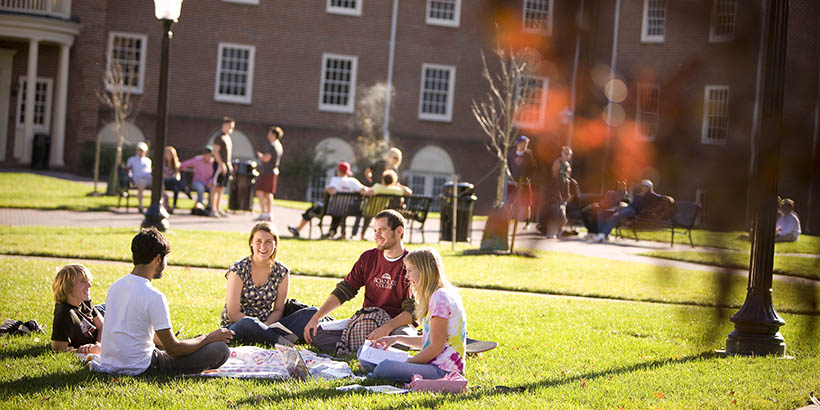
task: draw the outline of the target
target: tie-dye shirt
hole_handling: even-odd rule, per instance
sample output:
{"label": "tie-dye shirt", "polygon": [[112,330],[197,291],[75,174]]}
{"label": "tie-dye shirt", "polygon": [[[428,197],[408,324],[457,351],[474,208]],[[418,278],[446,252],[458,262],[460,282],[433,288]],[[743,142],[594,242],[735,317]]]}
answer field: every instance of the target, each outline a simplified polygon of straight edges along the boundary
{"label": "tie-dye shirt", "polygon": [[444,287],[435,291],[430,297],[427,316],[422,320],[423,336],[422,350],[430,346],[430,321],[432,316],[437,316],[448,320],[447,335],[442,352],[435,357],[430,363],[435,365],[441,369],[449,372],[453,371],[463,373],[465,369],[465,352],[467,328],[466,321],[466,315],[461,298],[456,288],[452,287]]}

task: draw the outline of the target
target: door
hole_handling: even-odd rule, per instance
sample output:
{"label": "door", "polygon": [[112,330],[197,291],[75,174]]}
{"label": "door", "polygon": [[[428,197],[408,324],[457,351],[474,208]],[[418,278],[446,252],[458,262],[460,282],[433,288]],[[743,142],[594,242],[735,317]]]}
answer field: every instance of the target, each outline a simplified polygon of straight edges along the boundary
{"label": "door", "polygon": [[8,142],[8,133],[9,125],[8,123],[11,92],[10,94],[12,71],[13,56],[17,50],[0,49],[0,162],[6,162],[6,150]]}

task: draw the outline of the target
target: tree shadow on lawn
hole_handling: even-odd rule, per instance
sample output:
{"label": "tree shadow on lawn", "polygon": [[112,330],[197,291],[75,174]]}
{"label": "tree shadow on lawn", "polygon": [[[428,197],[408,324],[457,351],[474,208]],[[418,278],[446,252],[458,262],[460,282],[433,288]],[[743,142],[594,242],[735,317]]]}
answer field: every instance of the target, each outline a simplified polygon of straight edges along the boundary
{"label": "tree shadow on lawn", "polygon": [[91,373],[83,368],[73,368],[67,371],[59,372],[33,377],[25,376],[15,380],[0,382],[0,398],[7,398],[11,396],[34,394],[47,390],[58,390],[67,387],[80,385],[90,378]]}
{"label": "tree shadow on lawn", "polygon": [[[715,351],[705,351],[699,354],[675,359],[673,358],[646,362],[609,370],[585,373],[577,376],[552,379],[546,379],[516,386],[497,386],[493,388],[475,388],[463,394],[436,394],[431,397],[424,397],[417,400],[406,400],[402,403],[386,405],[374,409],[387,410],[394,410],[419,407],[424,408],[434,408],[444,403],[463,402],[481,399],[487,397],[523,393],[540,388],[546,388],[574,383],[578,383],[582,378],[588,380],[652,369],[668,365],[676,365],[703,359],[717,358]],[[266,395],[254,395],[238,401],[237,404],[244,404],[259,405],[263,403],[274,403],[291,399],[299,399],[303,400],[308,397],[318,399],[322,399],[351,394],[371,394],[358,391],[343,392],[324,388],[315,388],[307,391],[284,391]]]}
{"label": "tree shadow on lawn", "polygon": [[[10,359],[14,360],[25,359],[39,356],[51,350],[47,345],[30,345],[32,346],[27,346],[9,350],[3,349],[3,359]],[[24,337],[22,336],[8,336],[11,337]]]}

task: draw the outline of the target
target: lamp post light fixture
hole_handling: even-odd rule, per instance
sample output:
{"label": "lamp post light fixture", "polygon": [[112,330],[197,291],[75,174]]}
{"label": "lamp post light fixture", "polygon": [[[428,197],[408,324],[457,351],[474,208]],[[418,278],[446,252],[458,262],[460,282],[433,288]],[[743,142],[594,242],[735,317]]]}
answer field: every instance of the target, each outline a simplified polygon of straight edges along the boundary
{"label": "lamp post light fixture", "polygon": [[143,227],[155,227],[162,232],[169,228],[168,213],[160,203],[164,189],[163,184],[164,151],[167,126],[166,120],[167,116],[168,73],[169,61],[170,41],[173,35],[171,27],[178,19],[181,12],[182,0],[154,0],[156,18],[162,23],[163,29],[157,111],[157,123],[154,141],[154,159],[152,165],[152,181],[151,204],[145,213],[145,217],[141,225]]}

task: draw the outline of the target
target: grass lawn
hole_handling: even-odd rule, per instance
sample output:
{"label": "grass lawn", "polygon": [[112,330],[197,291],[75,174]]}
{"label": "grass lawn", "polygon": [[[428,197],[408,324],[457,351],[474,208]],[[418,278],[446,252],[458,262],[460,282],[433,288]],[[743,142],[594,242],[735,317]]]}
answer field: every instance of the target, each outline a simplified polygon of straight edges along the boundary
{"label": "grass lawn", "polygon": [[[748,252],[751,248],[751,244],[749,240],[739,239],[738,236],[745,233],[740,231],[730,232],[718,232],[699,229],[692,229],[692,236],[695,246],[720,248],[725,249],[739,250]],[[775,248],[775,252],[780,253],[792,253],[815,254],[820,253],[820,236],[815,236],[802,234],[796,242],[788,242],[776,243]],[[648,240],[669,243],[671,238],[671,233],[668,231],[638,231],[638,236],[640,240]],[[683,235],[675,234],[675,245],[688,246],[688,237]],[[632,232],[628,230],[624,230],[627,240],[632,238]]]}
{"label": "grass lawn", "polygon": [[[458,286],[555,294],[712,306],[740,306],[744,302],[747,281],[745,277],[712,274],[708,272],[684,270],[545,251],[537,252],[537,258],[486,255],[478,256],[462,256],[461,252],[468,245],[459,245],[454,253],[446,243],[435,247],[441,252],[450,279]],[[32,255],[130,261],[130,243],[136,228],[72,228],[0,226],[0,254]],[[341,277],[347,274],[360,253],[373,246],[373,242],[351,241],[317,241],[283,238],[279,258],[295,272],[312,276]],[[167,234],[173,249],[168,263],[180,266],[225,268],[248,253],[246,233],[176,230]],[[820,287],[807,287],[778,281],[775,285],[775,300],[778,310],[784,312],[819,312],[816,301],[820,300]],[[420,245],[408,245],[412,249]],[[724,294],[718,299],[715,294]]]}
{"label": "grass lawn", "polygon": [[[748,253],[736,252],[708,252],[686,251],[651,251],[641,255],[674,260],[724,267],[745,269],[749,269],[750,256]],[[820,280],[820,259],[806,257],[778,255],[774,255],[774,272],[777,273]]]}
{"label": "grass lawn", "polygon": [[[701,307],[561,297],[471,289],[461,289],[468,315],[470,336],[500,341],[499,349],[468,358],[466,375],[472,388],[462,395],[412,393],[398,396],[339,392],[332,389],[351,381],[280,381],[121,377],[90,373],[70,354],[56,354],[47,350],[53,306],[50,289],[54,272],[65,260],[0,257],[0,314],[1,318],[35,319],[49,327],[45,335],[0,338],[0,408],[51,408],[162,409],[169,408],[386,409],[436,408],[451,409],[520,409],[543,408],[570,409],[692,409],[793,409],[807,404],[809,392],[819,390],[816,316],[783,314],[787,325],[781,328],[793,360],[714,356],[713,349],[722,348],[732,327],[727,317],[732,311]],[[184,337],[215,329],[224,301],[224,281],[221,270],[170,267],[166,275],[154,283],[168,297],[174,329],[185,324]],[[307,303],[319,304],[334,286],[333,280],[311,277],[293,277],[290,294]],[[95,278],[92,296],[95,302],[103,302],[108,285],[131,269],[127,263],[88,262]],[[361,298],[341,306],[339,316],[350,314],[361,302]],[[453,261],[444,262],[453,270]]]}

